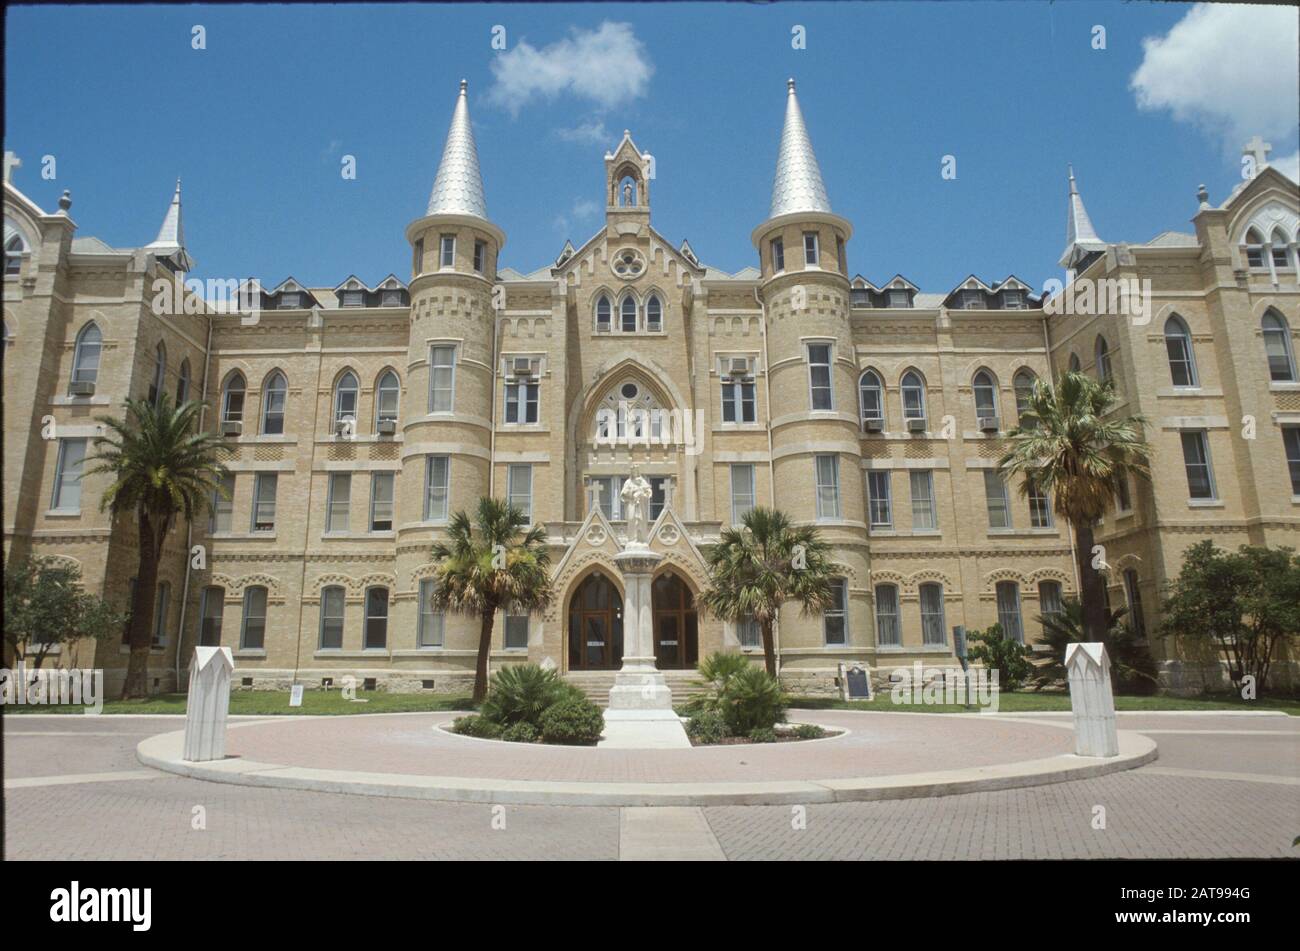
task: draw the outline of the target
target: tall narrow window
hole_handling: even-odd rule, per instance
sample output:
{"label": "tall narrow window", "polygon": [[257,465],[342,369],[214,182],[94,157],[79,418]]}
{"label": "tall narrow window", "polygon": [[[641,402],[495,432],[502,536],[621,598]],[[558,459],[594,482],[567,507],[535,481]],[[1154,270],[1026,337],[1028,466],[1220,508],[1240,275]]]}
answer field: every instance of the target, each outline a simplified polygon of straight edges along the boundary
{"label": "tall narrow window", "polygon": [[395,475],[391,472],[376,472],[371,475],[370,532],[386,532],[393,530],[394,512],[394,487]]}
{"label": "tall narrow window", "polygon": [[623,298],[620,306],[621,322],[620,328],[623,333],[634,333],[637,329],[637,305],[635,299],[629,294]]}
{"label": "tall narrow window", "polygon": [[926,419],[925,392],[923,381],[917,371],[909,371],[903,375],[900,386],[903,406],[903,414],[905,419]]}
{"label": "tall narrow window", "polygon": [[662,329],[662,303],[657,295],[652,294],[649,298],[646,305],[646,330],[650,332],[660,332]]}
{"label": "tall narrow window", "polygon": [[598,333],[607,333],[611,330],[612,316],[612,309],[610,301],[607,296],[602,294],[597,300],[596,311],[596,329]]}
{"label": "tall narrow window", "polygon": [[504,619],[504,649],[509,650],[526,650],[528,646],[529,618],[528,613],[507,612]]}
{"label": "tall narrow window", "polygon": [[372,587],[366,590],[365,603],[364,636],[363,650],[378,650],[386,648],[386,642],[388,622],[389,593],[386,587]]}
{"label": "tall narrow window", "polygon": [[817,232],[804,232],[803,236],[804,246],[805,265],[808,267],[814,267],[819,265],[819,241]]}
{"label": "tall narrow window", "polygon": [[1175,387],[1198,387],[1197,373],[1193,353],[1191,336],[1185,323],[1176,315],[1170,317],[1166,322],[1164,329],[1165,342],[1172,381]]}
{"label": "tall narrow window", "polygon": [[179,370],[176,397],[176,403],[178,407],[187,401],[189,397],[191,370],[189,359],[187,358],[182,361]]}
{"label": "tall narrow window", "polygon": [[359,395],[359,386],[357,377],[349,370],[340,378],[336,388],[334,406],[334,423],[336,431],[349,419],[355,427]]}
{"label": "tall narrow window", "polygon": [[1110,349],[1104,336],[1098,335],[1095,341],[1094,348],[1095,366],[1098,380],[1103,383],[1113,383],[1113,376]]}
{"label": "tall narrow window", "polygon": [[277,371],[268,380],[263,391],[263,416],[262,433],[267,434],[283,434],[285,423],[285,411],[287,392],[287,383],[284,376]]}
{"label": "tall narrow window", "polygon": [[242,422],[246,390],[244,377],[237,372],[228,379],[223,395],[222,410],[222,421],[234,423]]}
{"label": "tall narrow window", "polygon": [[345,589],[340,586],[329,586],[322,589],[320,607],[319,650],[337,650],[342,648],[345,616]]}
{"label": "tall narrow window", "polygon": [[509,424],[536,423],[539,417],[539,384],[536,380],[507,378],[505,382],[504,422]]}
{"label": "tall narrow window", "polygon": [[4,272],[6,276],[20,274],[23,256],[28,250],[21,234],[15,233],[5,241],[4,247],[5,257],[5,268]]}
{"label": "tall narrow window", "polygon": [[170,592],[170,585],[167,581],[157,583],[151,647],[157,649],[163,648],[166,643],[166,638]]}
{"label": "tall narrow window", "polygon": [[835,455],[816,455],[815,459],[817,504],[816,511],[818,519],[838,519],[840,515],[839,478],[839,458]]}
{"label": "tall narrow window", "polygon": [[1035,379],[1035,375],[1026,369],[1022,369],[1015,374],[1013,382],[1018,420],[1022,428],[1030,428],[1025,417],[1026,411],[1030,409]]}
{"label": "tall narrow window", "polygon": [[441,455],[426,456],[426,464],[424,521],[441,521],[448,518],[449,481],[449,456]]}
{"label": "tall narrow window", "polygon": [[1285,453],[1288,466],[1291,487],[1293,496],[1300,496],[1300,426],[1284,426],[1282,429]]}
{"label": "tall narrow window", "polygon": [[922,642],[924,646],[939,646],[947,643],[946,636],[943,587],[940,583],[928,582],[920,585],[918,590],[922,628]]}
{"label": "tall narrow window", "polygon": [[342,532],[349,531],[350,505],[350,494],[352,477],[350,473],[330,473],[327,500],[326,532]]}
{"label": "tall narrow window", "polygon": [[224,610],[225,589],[218,586],[209,586],[204,588],[201,595],[200,616],[199,646],[220,646],[222,625]]}
{"label": "tall narrow window", "polygon": [[1053,528],[1053,520],[1051,503],[1047,493],[1033,478],[1027,478],[1027,484],[1029,489],[1028,500],[1032,528]]}
{"label": "tall narrow window", "polygon": [[831,607],[826,610],[823,617],[824,643],[829,646],[848,644],[848,620],[847,581],[841,577],[830,581],[830,587],[832,596]]}
{"label": "tall narrow window", "polygon": [[1130,625],[1135,634],[1144,638],[1146,633],[1140,587],[1138,576],[1134,569],[1130,568],[1124,570],[1123,577]]}
{"label": "tall narrow window", "polygon": [[1116,497],[1116,511],[1122,513],[1132,511],[1132,502],[1128,475],[1122,473],[1117,476],[1115,481]]}
{"label": "tall narrow window", "polygon": [[154,373],[147,398],[152,405],[157,406],[164,392],[166,364],[166,349],[163,343],[159,342],[155,349]]}
{"label": "tall narrow window", "polygon": [[875,587],[875,597],[877,641],[879,647],[894,647],[901,646],[901,635],[899,623],[898,588],[892,584],[880,584]]}
{"label": "tall narrow window", "polygon": [[910,308],[910,296],[907,290],[903,289],[891,289],[886,292],[887,306],[892,309],[906,309]]}
{"label": "tall narrow window", "polygon": [[807,356],[809,368],[810,403],[812,410],[834,410],[834,405],[831,378],[831,344],[809,344],[807,348]]}
{"label": "tall narrow window", "polygon": [[1067,364],[1069,372],[1076,373],[1081,372],[1081,361],[1076,353],[1071,353]]}
{"label": "tall narrow window", "polygon": [[254,483],[254,493],[251,532],[273,532],[275,528],[277,484],[279,476],[275,473],[256,473]]}
{"label": "tall narrow window", "polygon": [[779,273],[785,269],[783,240],[780,238],[774,238],[771,243],[771,262],[773,273]]}
{"label": "tall narrow window", "polygon": [[1180,434],[1190,498],[1195,499],[1210,500],[1216,497],[1215,489],[1206,431],[1202,430],[1184,431]]}
{"label": "tall narrow window", "polygon": [[914,531],[937,530],[937,514],[935,508],[933,480],[933,472],[929,470],[912,470],[909,474],[912,510],[912,527]]}
{"label": "tall narrow window", "polygon": [[1289,327],[1283,318],[1274,311],[1268,310],[1262,320],[1262,328],[1270,381],[1296,381],[1296,368]]}
{"label": "tall narrow window", "polygon": [[1011,527],[1011,521],[1006,484],[1001,475],[996,470],[988,469],[984,471],[985,489],[989,528],[1002,529]]}
{"label": "tall narrow window", "polygon": [[1012,581],[1001,581],[996,584],[996,596],[998,620],[1005,636],[1021,643],[1025,642],[1022,623],[1019,585]]}
{"label": "tall narrow window", "polygon": [[727,375],[721,382],[723,422],[754,422],[756,417],[755,383],[752,373],[747,372],[738,376]]}
{"label": "tall narrow window", "polygon": [[1287,241],[1283,233],[1279,230],[1275,230],[1272,235],[1271,242],[1272,261],[1275,270],[1289,268]]}
{"label": "tall narrow window", "polygon": [[245,590],[243,602],[243,613],[240,644],[241,649],[260,650],[264,649],[267,611],[267,588],[263,586],[252,586]]}
{"label": "tall narrow window", "polygon": [[1061,583],[1054,581],[1041,581],[1038,586],[1040,614],[1044,620],[1063,614],[1064,609]]}
{"label": "tall narrow window", "polygon": [[81,485],[87,442],[83,437],[76,439],[60,439],[59,444],[51,509],[63,512],[80,512]]}
{"label": "tall narrow window", "polygon": [[236,475],[229,472],[221,478],[219,489],[214,489],[211,504],[211,510],[209,522],[209,533],[227,533],[233,531],[233,502],[236,485]]}
{"label": "tall narrow window", "polygon": [[400,398],[400,383],[396,373],[388,369],[380,377],[376,387],[376,425],[386,422],[397,423]]}
{"label": "tall narrow window", "polygon": [[455,246],[456,240],[454,235],[442,235],[440,239],[440,268],[450,268],[454,266],[455,260]]}
{"label": "tall narrow window", "polygon": [[507,481],[508,503],[520,511],[527,519],[532,520],[532,487],[533,467],[528,464],[513,464],[508,466],[507,475]]}
{"label": "tall narrow window", "polygon": [[884,420],[884,397],[883,386],[879,377],[874,371],[868,370],[861,375],[859,383],[860,411],[864,429],[866,428],[869,420]]}
{"label": "tall narrow window", "polygon": [[755,506],[755,467],[751,464],[734,464],[730,466],[732,503],[731,522],[734,527],[742,524],[744,518]]}
{"label": "tall narrow window", "polygon": [[480,274],[484,273],[486,254],[486,242],[477,239],[474,244],[473,267],[474,271]]}
{"label": "tall narrow window", "polygon": [[436,583],[435,579],[425,578],[420,581],[418,591],[419,604],[418,625],[418,646],[422,648],[440,648],[444,646],[444,614],[434,609],[432,601]]}
{"label": "tall narrow window", "polygon": [[424,240],[422,236],[414,242],[413,249],[413,276],[419,276],[423,270],[424,252]]}
{"label": "tall narrow window", "polygon": [[762,646],[762,639],[761,628],[752,615],[745,615],[736,622],[737,639],[742,648],[758,648]]}
{"label": "tall narrow window", "polygon": [[998,414],[997,385],[992,375],[986,370],[980,370],[973,379],[973,389],[976,413],[977,418],[996,418]]}
{"label": "tall narrow window", "polygon": [[76,340],[71,383],[96,383],[102,347],[102,333],[96,324],[92,322],[86,325],[80,332]]}
{"label": "tall narrow window", "polygon": [[435,346],[431,348],[430,365],[430,379],[429,412],[453,412],[454,401],[455,346]]}
{"label": "tall narrow window", "polygon": [[1248,232],[1246,238],[1246,252],[1248,267],[1253,268],[1263,268],[1267,266],[1264,258],[1263,237],[1258,231],[1252,228]]}
{"label": "tall narrow window", "polygon": [[872,471],[867,473],[870,526],[876,529],[892,529],[892,510],[890,486],[890,471]]}

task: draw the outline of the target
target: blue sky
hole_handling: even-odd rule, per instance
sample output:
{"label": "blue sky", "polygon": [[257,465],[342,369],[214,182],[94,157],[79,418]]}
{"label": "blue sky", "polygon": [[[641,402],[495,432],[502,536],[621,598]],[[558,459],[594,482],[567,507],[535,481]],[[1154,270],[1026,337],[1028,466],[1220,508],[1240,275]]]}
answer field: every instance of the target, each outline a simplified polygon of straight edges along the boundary
{"label": "blue sky", "polygon": [[[756,261],[748,234],[766,217],[788,77],[793,75],[834,209],[854,223],[850,268],[880,283],[899,271],[927,291],[948,290],[971,272],[990,280],[1014,273],[1036,286],[1054,275],[1064,241],[1066,162],[1073,162],[1089,212],[1103,239],[1142,242],[1167,229],[1190,230],[1198,183],[1206,183],[1216,204],[1240,179],[1240,144],[1258,130],[1287,161],[1297,151],[1293,9],[1281,39],[1267,9],[1234,7],[1230,24],[1184,22],[1196,11],[1184,5],[1042,3],[824,4],[634,5],[39,7],[8,8],[5,59],[6,147],[24,160],[14,183],[49,211],[68,187],[79,229],[119,247],[153,240],[178,174],[184,179],[186,235],[200,277],[257,276],[271,286],[290,274],[311,285],[334,286],[351,272],[374,283],[391,271],[409,278],[404,227],[424,211],[460,78],[467,79],[490,216],[509,236],[501,262],[525,272],[553,261],[567,237],[579,244],[599,227],[605,153],[629,127],[639,146],[656,156],[652,222],[674,245],[687,237],[704,262],[733,272]],[[1216,56],[1214,44],[1233,40],[1234,33],[1260,45],[1259,55]],[[1144,53],[1143,39],[1167,35],[1182,20],[1181,32],[1157,54]],[[57,180],[41,180],[41,157],[57,158]],[[206,27],[206,50],[191,49],[192,25]],[[939,175],[943,155],[956,156],[956,180]],[[505,26],[506,52],[491,49],[493,26]],[[357,180],[342,179],[340,161],[356,156]],[[1272,92],[1237,88],[1273,74]],[[807,49],[791,49],[794,25],[806,28]],[[1091,48],[1094,25],[1106,28],[1106,50]]]}

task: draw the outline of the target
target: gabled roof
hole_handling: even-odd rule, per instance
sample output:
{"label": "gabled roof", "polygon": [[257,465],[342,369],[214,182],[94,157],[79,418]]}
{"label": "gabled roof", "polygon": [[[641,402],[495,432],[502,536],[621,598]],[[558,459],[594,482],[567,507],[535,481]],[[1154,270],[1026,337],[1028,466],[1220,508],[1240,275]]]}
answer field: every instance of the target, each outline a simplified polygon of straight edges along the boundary
{"label": "gabled roof", "polygon": [[392,290],[396,289],[407,290],[407,284],[399,279],[392,273],[375,285],[374,290]]}
{"label": "gabled roof", "polygon": [[854,289],[866,289],[878,292],[882,289],[876,287],[873,283],[866,279],[861,274],[857,274],[851,281],[851,287]]}
{"label": "gabled roof", "polygon": [[305,294],[315,306],[319,306],[319,302],[311,289],[301,284],[291,277],[288,277],[277,286],[264,292],[269,295],[278,295],[287,292],[300,292]]}
{"label": "gabled roof", "polygon": [[881,286],[880,290],[891,290],[904,289],[919,293],[919,288],[900,274],[896,274],[890,281]]}
{"label": "gabled roof", "polygon": [[358,290],[369,291],[374,290],[369,287],[354,274],[353,274],[331,290],[336,293],[346,290]]}
{"label": "gabled roof", "polygon": [[1019,279],[1012,273],[1001,281],[994,284],[992,288],[993,292],[1000,292],[1006,290],[1018,290],[1033,294],[1033,288],[1029,285]]}

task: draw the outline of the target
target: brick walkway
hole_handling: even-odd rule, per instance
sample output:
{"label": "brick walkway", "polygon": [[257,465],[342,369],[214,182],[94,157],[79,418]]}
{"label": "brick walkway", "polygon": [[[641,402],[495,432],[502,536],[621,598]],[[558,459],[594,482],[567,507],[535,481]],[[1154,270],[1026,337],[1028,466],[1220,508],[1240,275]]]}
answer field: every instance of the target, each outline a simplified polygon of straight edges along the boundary
{"label": "brick walkway", "polygon": [[[160,774],[151,779],[125,778],[140,771],[133,748],[144,736],[179,729],[180,720],[156,718],[32,718],[5,717],[5,779],[95,776],[94,780],[5,790],[6,859],[81,859],[570,858],[609,859],[640,854],[648,835],[646,810],[439,803],[221,785]],[[802,816],[792,807],[726,807],[668,814],[689,855],[711,855],[710,841],[729,859],[1215,857],[1296,856],[1290,842],[1300,831],[1300,722],[1282,717],[1174,716],[1121,717],[1122,728],[1160,730],[1160,759],[1152,766],[1109,776],[1042,787],[919,800],[808,806]],[[1093,829],[1096,806],[1105,807],[1105,829]],[[206,828],[194,829],[195,807],[201,807]],[[103,773],[122,773],[120,781],[105,781]]]}

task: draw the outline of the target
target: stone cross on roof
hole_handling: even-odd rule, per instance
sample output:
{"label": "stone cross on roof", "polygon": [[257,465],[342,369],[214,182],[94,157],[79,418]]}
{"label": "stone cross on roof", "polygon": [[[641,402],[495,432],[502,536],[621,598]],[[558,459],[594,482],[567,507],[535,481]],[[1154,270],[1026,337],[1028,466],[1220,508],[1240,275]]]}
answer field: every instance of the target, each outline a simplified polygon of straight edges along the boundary
{"label": "stone cross on roof", "polygon": [[1242,155],[1248,155],[1253,157],[1256,170],[1261,170],[1268,165],[1267,157],[1272,148],[1271,144],[1264,142],[1259,135],[1255,135],[1250,141],[1245,144]]}
{"label": "stone cross on roof", "polygon": [[12,183],[13,169],[17,167],[21,167],[22,163],[15,153],[11,151],[4,151],[4,166],[3,173],[5,182]]}

